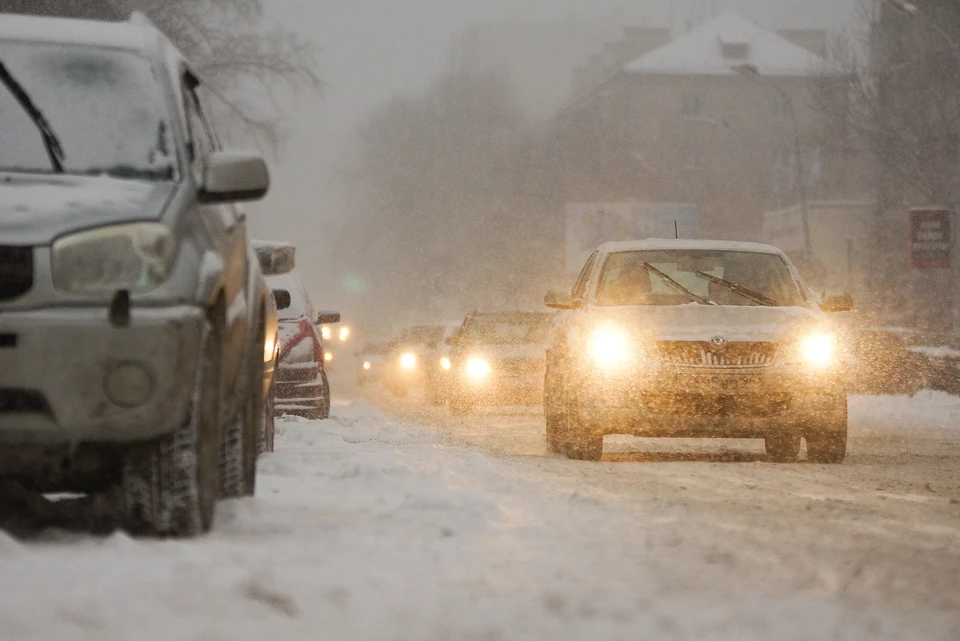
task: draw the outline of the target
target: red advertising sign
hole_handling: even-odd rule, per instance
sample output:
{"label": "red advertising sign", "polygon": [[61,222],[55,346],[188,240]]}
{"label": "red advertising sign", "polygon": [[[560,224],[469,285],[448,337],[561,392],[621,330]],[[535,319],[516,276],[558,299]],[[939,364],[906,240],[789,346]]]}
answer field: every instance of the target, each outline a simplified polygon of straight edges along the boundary
{"label": "red advertising sign", "polygon": [[953,243],[953,211],[946,207],[917,207],[910,210],[910,253],[911,263],[914,268],[947,268],[951,266]]}

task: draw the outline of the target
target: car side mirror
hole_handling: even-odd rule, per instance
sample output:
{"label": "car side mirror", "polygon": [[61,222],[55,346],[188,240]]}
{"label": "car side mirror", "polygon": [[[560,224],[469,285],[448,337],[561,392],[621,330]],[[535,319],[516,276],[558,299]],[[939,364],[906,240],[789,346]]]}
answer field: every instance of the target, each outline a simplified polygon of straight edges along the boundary
{"label": "car side mirror", "polygon": [[819,306],[822,311],[827,312],[843,312],[853,310],[854,304],[851,294],[846,293],[844,294],[827,296],[823,298]]}
{"label": "car side mirror", "polygon": [[255,240],[250,242],[257,257],[263,276],[274,276],[288,273],[295,268],[295,247],[287,243],[278,243]]}
{"label": "car side mirror", "polygon": [[316,323],[320,325],[339,323],[341,320],[341,314],[336,311],[320,311]]}
{"label": "car side mirror", "polygon": [[570,291],[565,288],[555,288],[548,291],[544,298],[544,304],[548,307],[555,309],[567,310],[578,309],[583,306],[581,302],[573,299]]}
{"label": "car side mirror", "polygon": [[211,204],[258,200],[265,195],[269,187],[269,172],[264,158],[255,153],[230,151],[216,151],[207,156],[202,188],[199,195],[200,202]]}
{"label": "car side mirror", "polygon": [[291,305],[291,295],[289,291],[284,289],[274,289],[272,293],[278,310],[283,310],[288,309]]}

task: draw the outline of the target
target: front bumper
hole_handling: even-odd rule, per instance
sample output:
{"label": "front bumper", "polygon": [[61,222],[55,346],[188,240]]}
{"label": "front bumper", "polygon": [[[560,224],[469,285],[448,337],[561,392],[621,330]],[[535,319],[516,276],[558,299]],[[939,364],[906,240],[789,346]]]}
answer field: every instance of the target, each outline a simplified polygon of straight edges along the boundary
{"label": "front bumper", "polygon": [[687,437],[756,438],[780,432],[800,432],[845,424],[846,402],[845,374],[843,368],[820,371],[785,366],[731,370],[704,368],[685,370],[669,368],[627,376],[603,375],[585,377],[575,393],[582,428],[594,434],[626,434],[655,437]]}
{"label": "front bumper", "polygon": [[[193,397],[205,316],[199,307],[177,306],[161,308],[133,308],[129,326],[111,327],[105,308],[61,308],[0,313],[0,334],[7,336],[0,351],[0,443],[134,442],[171,433],[185,421]],[[152,389],[146,401],[133,408],[117,406],[106,394],[106,378],[120,365],[137,365],[148,373]]]}
{"label": "front bumper", "polygon": [[537,405],[542,404],[544,378],[542,373],[513,374],[493,372],[490,376],[477,379],[472,379],[466,376],[460,376],[453,393],[461,395],[473,404],[514,405]]}

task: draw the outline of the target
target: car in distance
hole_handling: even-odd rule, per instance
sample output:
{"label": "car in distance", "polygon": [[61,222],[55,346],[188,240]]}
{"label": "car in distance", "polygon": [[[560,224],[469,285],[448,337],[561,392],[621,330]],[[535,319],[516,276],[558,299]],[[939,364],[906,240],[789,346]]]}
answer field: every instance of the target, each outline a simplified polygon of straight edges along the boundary
{"label": "car in distance", "polygon": [[247,239],[245,220],[232,203],[260,198],[268,189],[268,168],[259,154],[222,150],[203,101],[200,78],[164,35],[142,19],[118,23],[4,15],[0,23],[0,349],[0,480],[35,492],[116,493],[121,524],[135,533],[166,536],[194,536],[210,529],[217,499],[255,492],[257,436],[262,420],[266,291]]}
{"label": "car in distance", "polygon": [[278,337],[280,345],[279,363],[274,384],[274,409],[277,416],[288,414],[314,420],[329,418],[331,394],[326,368],[324,343],[318,328],[318,324],[338,323],[340,316],[337,312],[316,312],[299,276],[294,272],[268,279],[277,302],[279,321]]}
{"label": "car in distance", "polygon": [[385,355],[389,350],[389,342],[367,342],[363,346],[356,354],[358,362],[357,379],[357,384],[362,386],[379,381],[385,361]]}
{"label": "car in distance", "polygon": [[551,290],[544,299],[547,306],[562,310],[554,326],[547,355],[544,401],[547,447],[574,459],[599,460],[605,434],[657,437],[763,438],[770,458],[783,461],[796,459],[804,437],[810,461],[840,463],[845,456],[847,437],[847,394],[844,384],[844,350],[823,311],[845,311],[853,307],[848,295],[818,300],[783,253],[769,245],[712,241],[654,240],[604,244],[588,259],[572,291]]}
{"label": "car in distance", "polygon": [[426,387],[430,379],[435,373],[435,364],[438,360],[438,350],[446,329],[444,325],[419,325],[407,328],[391,341],[385,359],[382,375],[382,383],[396,397],[406,397],[412,389]]}
{"label": "car in distance", "polygon": [[456,415],[469,414],[476,405],[537,405],[542,401],[547,339],[556,312],[509,312],[475,312],[467,316],[458,330],[447,340],[451,347],[449,358],[450,365],[447,389],[448,402],[451,412]]}

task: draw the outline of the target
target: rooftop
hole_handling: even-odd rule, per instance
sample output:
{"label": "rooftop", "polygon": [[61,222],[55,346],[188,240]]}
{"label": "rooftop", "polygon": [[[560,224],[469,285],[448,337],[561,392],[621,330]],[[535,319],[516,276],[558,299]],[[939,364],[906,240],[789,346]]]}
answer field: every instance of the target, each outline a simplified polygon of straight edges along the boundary
{"label": "rooftop", "polygon": [[687,34],[637,58],[625,66],[625,72],[634,74],[733,75],[735,65],[752,65],[764,76],[805,76],[823,70],[826,64],[823,58],[778,34],[736,15],[725,14],[696,28]]}
{"label": "rooftop", "polygon": [[0,40],[6,40],[105,47],[135,51],[143,51],[154,47],[160,34],[156,29],[147,23],[130,21],[120,22],[107,22],[67,18],[39,17],[11,14],[4,14],[0,24]]}

